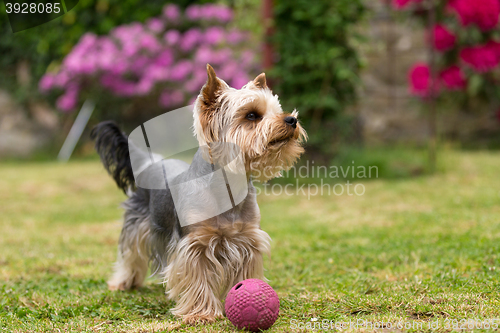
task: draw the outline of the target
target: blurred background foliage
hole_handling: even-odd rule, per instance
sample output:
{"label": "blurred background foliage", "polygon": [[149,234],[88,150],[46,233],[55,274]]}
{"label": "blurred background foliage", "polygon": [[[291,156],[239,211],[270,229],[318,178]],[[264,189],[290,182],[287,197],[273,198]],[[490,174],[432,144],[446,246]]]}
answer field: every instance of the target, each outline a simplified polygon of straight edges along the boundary
{"label": "blurred background foliage", "polygon": [[[143,3],[137,0],[80,0],[75,8],[63,16],[47,23],[30,29],[13,34],[10,27],[8,18],[4,10],[0,17],[0,52],[2,56],[0,60],[0,87],[13,95],[18,103],[25,105],[34,100],[49,100],[53,106],[56,100],[53,95],[45,96],[41,95],[37,85],[44,73],[57,71],[62,61],[71,51],[85,33],[94,33],[98,35],[108,34],[112,29],[120,25],[136,22],[145,23],[149,18],[159,15],[166,2],[154,0]],[[235,21],[242,30],[250,31],[254,36],[262,36],[262,26],[259,21],[260,5],[260,0],[230,0],[221,2],[235,9]],[[178,0],[169,2],[185,8],[193,4],[204,4],[214,2],[209,0]],[[29,80],[20,79],[23,71],[27,71],[29,75]],[[108,106],[119,101],[111,99]],[[103,112],[103,117],[111,114]],[[247,15],[250,11],[254,15]],[[142,101],[148,103],[146,99]]]}
{"label": "blurred background foliage", "polygon": [[86,32],[79,41],[65,57],[58,68],[45,74],[38,85],[40,90],[57,97],[56,106],[61,112],[72,113],[87,99],[93,100],[97,105],[94,120],[111,119],[123,124],[125,130],[131,130],[139,124],[167,111],[193,103],[201,88],[207,79],[206,68],[207,63],[214,67],[216,73],[231,86],[239,89],[257,75],[261,68],[258,53],[260,40],[247,31],[238,28],[235,23],[233,10],[226,5],[216,4],[189,5],[185,10],[174,4],[168,4],[163,7],[160,14],[147,19],[145,23],[135,22],[120,25],[112,29],[108,34],[98,35]]}
{"label": "blurred background foliage", "polygon": [[[76,112],[63,113],[56,110],[57,92],[41,94],[38,83],[44,74],[59,72],[64,59],[87,32],[103,37],[119,26],[128,25],[134,22],[145,23],[153,17],[158,17],[166,4],[173,3],[183,9],[195,4],[215,3],[228,6],[234,12],[234,19],[227,28],[235,28],[248,32],[252,37],[247,47],[252,49],[259,64],[264,64],[263,44],[267,43],[273,51],[272,66],[268,68],[256,68],[255,72],[266,71],[270,87],[279,95],[285,111],[296,109],[300,112],[300,119],[310,135],[306,150],[309,157],[321,164],[347,163],[354,158],[362,164],[373,163],[381,166],[381,175],[405,176],[426,173],[425,156],[420,154],[428,139],[428,124],[425,119],[426,105],[409,93],[407,74],[413,63],[426,60],[429,49],[425,28],[419,25],[408,10],[421,3],[417,0],[382,0],[373,2],[362,0],[311,1],[301,0],[273,0],[273,20],[267,23],[263,17],[263,0],[182,0],[167,3],[153,0],[143,3],[136,0],[80,0],[76,7],[63,16],[40,26],[13,34],[4,11],[0,15],[0,109],[4,91],[20,106],[14,113],[23,111],[28,118],[34,118],[33,103],[44,103],[59,120],[57,126],[50,127],[48,159],[54,157],[76,116]],[[500,112],[489,97],[482,98],[482,103],[476,103],[476,98],[463,103],[466,94],[462,91],[454,91],[439,100],[438,127],[444,141],[448,140],[457,147],[498,147]],[[127,129],[135,128],[139,122],[169,110],[158,106],[158,98],[152,95],[126,99],[103,92],[89,126],[110,117],[117,120]],[[454,16],[446,16],[459,37],[467,43],[480,42],[475,27],[461,27]],[[479,96],[484,89],[498,89],[498,85],[489,85],[476,74],[470,77],[466,91],[467,95]],[[93,151],[85,134],[75,154],[83,157]],[[498,40],[500,33],[497,25],[484,36]],[[405,10],[396,15],[393,8],[394,1],[406,4]],[[379,146],[391,146],[404,153],[391,154]],[[44,154],[40,145],[36,145],[35,154]],[[410,21],[397,20],[396,17],[412,17]],[[82,100],[88,96],[83,94],[75,110],[81,105]],[[0,111],[0,138],[3,130]],[[140,114],[142,118],[132,117],[131,113]],[[269,24],[272,34],[265,33]],[[407,157],[415,152],[417,159]],[[444,54],[456,55],[455,50]],[[0,157],[3,149],[0,141]]]}
{"label": "blurred background foliage", "polygon": [[[265,37],[262,19],[262,2],[258,0],[229,0],[221,2],[232,8],[235,14],[234,24],[239,28],[251,32],[257,40],[269,39],[275,54],[274,67],[267,71],[275,93],[280,94],[285,110],[300,109],[300,117],[310,134],[309,145],[318,157],[324,156],[326,160],[334,154],[340,137],[352,135],[353,118],[345,115],[343,111],[356,100],[356,87],[359,83],[360,60],[356,51],[351,45],[351,27],[361,20],[365,11],[361,0],[342,0],[334,1],[322,0],[311,2],[300,0],[274,2],[273,37]],[[145,3],[134,0],[80,0],[77,6],[62,17],[37,27],[13,34],[6,15],[0,15],[0,24],[2,31],[0,38],[0,51],[3,55],[0,61],[0,88],[10,92],[18,102],[25,105],[34,100],[44,100],[55,106],[56,96],[52,94],[45,96],[40,94],[38,86],[41,77],[48,72],[57,72],[62,61],[85,33],[107,34],[117,26],[137,21],[144,22],[160,13],[165,2],[154,0]],[[107,95],[97,106],[103,111],[94,116],[93,122],[100,121],[100,117],[111,117],[110,108],[116,107],[118,99]],[[120,105],[122,109],[138,108],[151,104],[151,99],[146,97],[129,102],[127,107]],[[172,2],[184,8],[195,3],[206,3],[210,1],[181,0]],[[29,72],[29,79],[20,84],[19,75],[21,71]],[[71,121],[75,115],[70,115],[66,121]],[[137,124],[125,124],[130,128]]]}
{"label": "blurred background foliage", "polygon": [[[149,18],[159,14],[166,2],[157,0],[144,1],[134,0],[79,0],[76,7],[61,17],[39,26],[13,34],[4,9],[0,17],[0,64],[0,87],[13,93],[17,100],[21,102],[40,97],[38,91],[38,81],[51,66],[56,66],[86,32],[91,32],[99,35],[108,33],[116,26],[136,21],[143,22]],[[17,72],[21,63],[27,64],[31,77],[29,84],[20,85],[17,79]],[[211,1],[195,0],[176,0],[175,3],[183,7],[196,3],[206,3]]]}

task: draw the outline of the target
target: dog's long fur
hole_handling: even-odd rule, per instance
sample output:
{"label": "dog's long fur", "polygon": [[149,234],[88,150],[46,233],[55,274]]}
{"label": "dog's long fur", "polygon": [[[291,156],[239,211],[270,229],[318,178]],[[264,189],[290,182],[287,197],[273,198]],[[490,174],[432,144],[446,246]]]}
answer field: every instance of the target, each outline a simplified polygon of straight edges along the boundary
{"label": "dog's long fur", "polygon": [[95,142],[95,147],[100,156],[102,163],[113,178],[118,186],[120,188],[126,193],[127,189],[135,189],[135,181],[131,164],[127,138],[121,131],[115,123],[111,121],[106,121],[97,125],[91,132],[91,137]]}
{"label": "dog's long fur", "polygon": [[[170,190],[149,190],[136,187],[129,155],[128,139],[113,122],[105,122],[97,125],[91,134],[96,141],[96,148],[106,169],[110,173],[117,184],[129,197],[123,205],[126,211],[114,273],[108,283],[110,290],[124,290],[142,286],[150,261],[153,273],[160,275],[166,285],[168,297],[176,301],[176,305],[172,312],[188,323],[211,322],[223,315],[222,300],[233,285],[242,280],[250,278],[264,279],[263,256],[270,253],[270,238],[260,227],[260,214],[251,175],[264,180],[275,177],[278,171],[291,166],[303,151],[300,143],[305,137],[305,132],[296,121],[296,111],[286,118],[276,97],[267,87],[263,73],[240,90],[233,89],[216,76],[212,68],[207,66],[208,80],[197,99],[194,114],[194,129],[200,145],[209,145],[218,142],[231,142],[237,144],[243,151],[248,182],[248,195],[243,201],[224,213],[201,222],[183,227],[179,223]],[[192,179],[208,174],[212,166],[201,149],[196,154],[190,167],[180,160],[164,160],[165,168],[183,168],[188,170],[181,177]],[[269,165],[272,169],[268,175],[262,170]],[[260,118],[253,120],[254,116],[248,116],[249,112],[258,114]]]}

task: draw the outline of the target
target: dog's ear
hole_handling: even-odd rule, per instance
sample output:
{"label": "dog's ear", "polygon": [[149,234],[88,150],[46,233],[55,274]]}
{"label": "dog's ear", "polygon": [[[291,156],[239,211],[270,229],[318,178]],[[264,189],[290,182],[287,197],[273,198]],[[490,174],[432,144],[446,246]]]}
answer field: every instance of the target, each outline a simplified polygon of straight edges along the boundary
{"label": "dog's ear", "polygon": [[268,88],[267,85],[265,73],[261,73],[255,78],[253,82],[254,86],[260,89]]}
{"label": "dog's ear", "polygon": [[207,76],[208,76],[206,84],[202,87],[198,101],[199,103],[195,113],[195,123],[194,121],[195,132],[201,147],[208,143],[218,141],[218,123],[216,119],[217,110],[220,110],[220,106],[217,100],[220,95],[230,87],[222,80],[217,77],[213,68],[207,63]]}
{"label": "dog's ear", "polygon": [[203,101],[207,106],[213,104],[216,100],[219,95],[220,95],[221,91],[227,88],[227,84],[225,84],[222,80],[218,79],[214,70],[208,63],[207,65],[207,74],[208,78],[206,83],[203,87],[201,91],[202,97],[203,97]]}

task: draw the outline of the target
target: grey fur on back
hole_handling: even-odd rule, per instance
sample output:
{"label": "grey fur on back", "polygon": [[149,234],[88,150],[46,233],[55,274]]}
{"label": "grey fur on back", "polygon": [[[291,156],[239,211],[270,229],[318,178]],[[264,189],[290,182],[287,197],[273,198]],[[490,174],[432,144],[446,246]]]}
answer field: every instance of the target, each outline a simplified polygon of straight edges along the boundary
{"label": "grey fur on back", "polygon": [[[149,252],[150,250],[151,269],[154,274],[161,272],[166,268],[169,256],[174,250],[178,242],[184,235],[190,226],[181,228],[170,189],[166,182],[166,190],[159,190],[138,188],[130,197],[126,202],[127,206],[144,212],[144,204],[148,207],[147,211],[149,219],[151,230]],[[199,149],[193,159],[191,165],[179,160],[169,159],[164,161],[165,171],[168,172],[178,174],[174,182],[180,183],[195,179],[213,172],[214,166],[204,160]],[[247,198],[235,207],[213,218],[221,223],[232,222],[238,220],[252,220],[256,214],[260,215],[256,200],[256,196],[255,189],[249,180],[248,184],[249,188]],[[187,190],[185,195],[189,195],[189,190]]]}

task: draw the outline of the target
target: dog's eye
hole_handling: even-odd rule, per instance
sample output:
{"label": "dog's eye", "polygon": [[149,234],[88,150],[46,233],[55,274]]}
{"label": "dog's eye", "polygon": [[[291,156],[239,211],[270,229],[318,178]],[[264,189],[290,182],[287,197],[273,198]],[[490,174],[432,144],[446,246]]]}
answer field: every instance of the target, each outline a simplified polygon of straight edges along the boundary
{"label": "dog's eye", "polygon": [[246,119],[253,121],[257,120],[258,116],[255,113],[251,112],[252,113],[248,113],[246,116]]}

